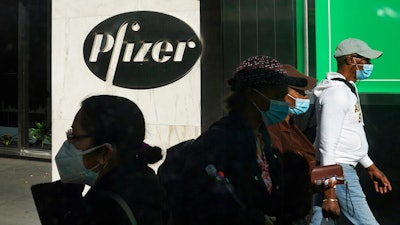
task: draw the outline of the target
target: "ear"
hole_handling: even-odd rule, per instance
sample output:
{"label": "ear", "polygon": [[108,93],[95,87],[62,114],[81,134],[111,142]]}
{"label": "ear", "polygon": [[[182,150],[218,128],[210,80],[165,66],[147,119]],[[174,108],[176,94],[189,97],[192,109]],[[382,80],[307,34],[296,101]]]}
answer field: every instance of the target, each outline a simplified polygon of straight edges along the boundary
{"label": "ear", "polygon": [[106,143],[102,148],[102,150],[100,154],[99,155],[99,163],[102,165],[104,165],[108,163],[113,157],[113,156],[115,153],[112,145],[108,143]]}

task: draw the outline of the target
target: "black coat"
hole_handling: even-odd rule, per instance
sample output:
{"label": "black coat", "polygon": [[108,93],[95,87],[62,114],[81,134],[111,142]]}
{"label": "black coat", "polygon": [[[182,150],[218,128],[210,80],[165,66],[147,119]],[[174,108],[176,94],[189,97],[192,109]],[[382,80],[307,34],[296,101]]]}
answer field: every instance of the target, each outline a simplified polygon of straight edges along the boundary
{"label": "black coat", "polygon": [[[228,116],[224,117],[215,123],[192,143],[189,157],[186,161],[184,173],[183,209],[174,219],[179,224],[205,224],[209,225],[216,224],[220,225],[225,224],[229,225],[264,224],[264,215],[281,217],[282,213],[280,188],[281,182],[281,163],[279,158],[272,153],[269,135],[264,126],[260,127],[259,131],[262,135],[265,146],[264,150],[269,166],[269,170],[273,185],[273,190],[271,194],[267,191],[266,186],[261,176],[261,169],[257,163],[255,137],[251,127],[240,113],[231,112]],[[222,171],[235,190],[231,193],[225,184],[208,175],[205,169],[210,164],[214,165],[218,171]]]}
{"label": "black coat", "polygon": [[166,208],[165,192],[159,183],[158,179],[153,170],[146,166],[141,166],[140,168],[126,167],[113,170],[100,179],[88,192],[83,198],[82,195],[83,185],[69,184],[64,184],[59,181],[49,183],[33,185],[31,189],[40,219],[43,225],[126,225],[131,224],[126,213],[112,196],[116,195],[121,197],[128,205],[135,217],[138,225],[159,225],[164,223]]}

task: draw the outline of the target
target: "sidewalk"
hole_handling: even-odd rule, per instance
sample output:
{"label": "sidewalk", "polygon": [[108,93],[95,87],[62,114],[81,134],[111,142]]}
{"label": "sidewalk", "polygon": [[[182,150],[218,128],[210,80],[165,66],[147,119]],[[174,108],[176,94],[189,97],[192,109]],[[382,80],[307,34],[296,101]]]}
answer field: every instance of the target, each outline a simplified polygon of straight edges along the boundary
{"label": "sidewalk", "polygon": [[[33,200],[30,189],[32,185],[51,181],[51,163],[43,161],[12,158],[7,158],[0,156],[0,225],[40,225],[40,223]],[[400,195],[398,191],[398,178],[392,175],[392,185],[394,189],[393,193],[382,195],[374,193],[373,188],[364,184],[369,203],[377,219],[384,225],[396,225],[400,224],[400,220],[397,215],[400,211]],[[366,177],[360,176],[361,180],[370,182]],[[398,172],[393,174],[399,174]]]}
{"label": "sidewalk", "polygon": [[33,200],[30,189],[31,185],[51,181],[51,162],[32,160],[0,157],[0,225],[40,225],[40,223]]}

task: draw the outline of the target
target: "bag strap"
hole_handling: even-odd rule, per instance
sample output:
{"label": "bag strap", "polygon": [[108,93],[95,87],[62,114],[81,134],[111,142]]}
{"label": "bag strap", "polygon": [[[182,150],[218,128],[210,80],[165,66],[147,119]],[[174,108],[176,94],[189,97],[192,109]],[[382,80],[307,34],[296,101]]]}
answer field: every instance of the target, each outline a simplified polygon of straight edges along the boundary
{"label": "bag strap", "polygon": [[344,82],[351,90],[356,96],[357,98],[357,95],[355,87],[348,81],[342,78],[333,78],[330,80],[335,80]]}
{"label": "bag strap", "polygon": [[315,115],[315,107],[311,107],[309,115],[307,119],[306,129],[310,128],[315,124],[311,124],[311,122],[313,122],[312,120]]}
{"label": "bag strap", "polygon": [[117,202],[125,212],[128,217],[131,224],[132,225],[137,225],[137,223],[134,215],[129,206],[123,198],[117,194],[112,192],[107,192],[108,197],[109,196]]}

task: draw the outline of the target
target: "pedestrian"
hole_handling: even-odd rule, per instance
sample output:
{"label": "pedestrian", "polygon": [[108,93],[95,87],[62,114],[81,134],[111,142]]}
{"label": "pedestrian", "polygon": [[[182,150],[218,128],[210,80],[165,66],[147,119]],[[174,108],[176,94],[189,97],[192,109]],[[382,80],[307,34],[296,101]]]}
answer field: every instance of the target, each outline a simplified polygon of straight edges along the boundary
{"label": "pedestrian", "polygon": [[292,185],[285,185],[285,193],[284,197],[285,206],[285,210],[297,213],[296,217],[301,219],[296,220],[293,224],[300,225],[308,225],[309,216],[312,205],[312,194],[331,188],[336,184],[336,180],[331,178],[327,179],[319,185],[315,181],[311,181],[311,171],[316,165],[316,151],[313,145],[298,127],[292,116],[299,116],[307,112],[310,106],[310,100],[304,91],[311,91],[316,85],[317,81],[314,77],[307,76],[301,73],[294,67],[288,64],[283,64],[283,67],[287,73],[289,82],[288,93],[284,99],[290,105],[288,114],[282,122],[272,125],[267,126],[272,142],[272,147],[276,149],[281,157],[284,165],[284,182]]}
{"label": "pedestrian", "polygon": [[343,168],[347,185],[339,185],[334,189],[327,190],[322,198],[317,200],[312,221],[314,225],[320,225],[323,217],[337,218],[338,216],[343,215],[354,224],[371,225],[378,224],[368,205],[357,175],[356,167],[359,163],[365,168],[374,185],[376,192],[383,194],[392,190],[390,182],[382,171],[376,166],[368,155],[368,143],[364,129],[364,124],[360,100],[355,82],[366,79],[372,74],[373,66],[370,60],[378,58],[382,55],[381,51],[371,49],[364,41],[354,38],[348,38],[339,43],[334,54],[338,65],[337,72],[328,72],[325,79],[321,81],[314,90],[317,124],[316,140],[314,144],[320,155],[320,165],[340,164]]}
{"label": "pedestrian", "polygon": [[183,199],[184,205],[181,213],[174,218],[175,224],[196,225],[194,224],[242,225],[249,224],[256,225],[289,224],[290,212],[282,212],[282,166],[279,157],[272,152],[270,138],[265,126],[278,123],[286,117],[289,107],[284,101],[288,86],[287,76],[280,63],[274,58],[267,56],[252,56],[242,62],[228,81],[231,92],[225,99],[227,114],[215,123],[191,143],[183,173],[184,179]]}
{"label": "pedestrian", "polygon": [[[40,219],[43,225],[68,225],[72,224],[99,225],[130,225],[134,224],[153,225],[162,225],[166,210],[166,199],[165,192],[159,182],[155,172],[147,165],[159,161],[162,157],[160,148],[147,145],[143,143],[145,132],[145,122],[142,112],[135,103],[123,97],[106,95],[97,95],[85,99],[75,117],[70,130],[67,131],[67,138],[55,156],[55,160],[61,179],[56,182],[33,185],[31,189]],[[84,185],[90,185],[90,190],[83,196]]]}
{"label": "pedestrian", "polygon": [[315,149],[313,145],[298,127],[293,118],[293,116],[301,115],[307,112],[310,106],[310,100],[304,91],[311,91],[316,85],[317,81],[314,77],[307,76],[301,73],[294,67],[288,64],[282,64],[287,73],[290,84],[288,88],[288,93],[285,97],[285,101],[289,104],[289,113],[282,122],[267,127],[270,134],[273,146],[278,149],[280,153],[287,151],[295,152],[303,156],[309,164],[309,168],[310,170],[315,167],[316,163]]}

